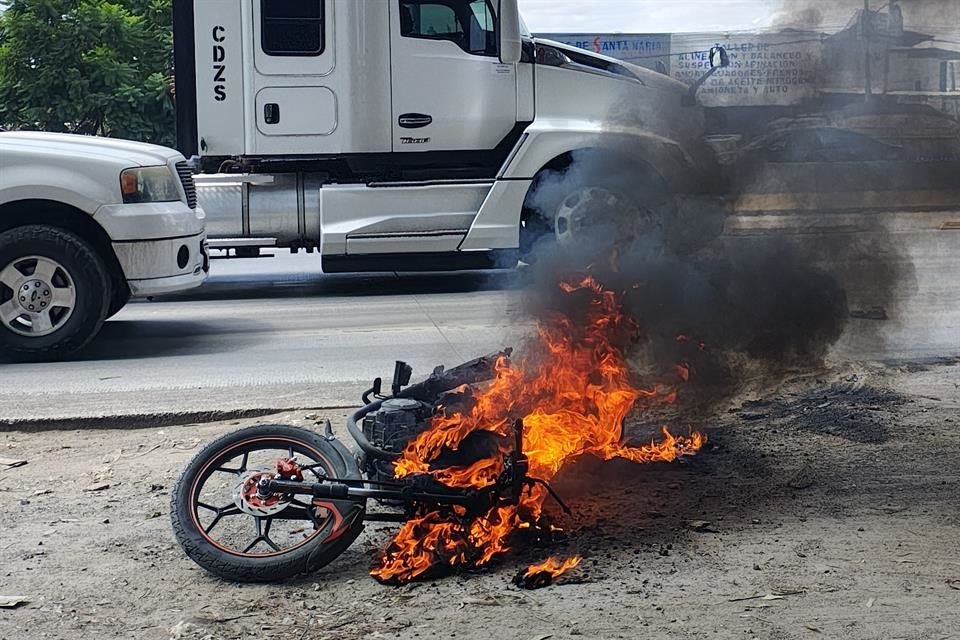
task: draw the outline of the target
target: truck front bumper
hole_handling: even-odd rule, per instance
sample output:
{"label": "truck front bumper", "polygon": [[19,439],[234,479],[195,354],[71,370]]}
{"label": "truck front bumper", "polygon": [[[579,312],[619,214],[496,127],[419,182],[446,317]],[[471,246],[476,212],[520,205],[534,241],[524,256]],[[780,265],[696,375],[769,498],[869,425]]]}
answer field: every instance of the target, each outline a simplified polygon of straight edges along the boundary
{"label": "truck front bumper", "polygon": [[126,278],[133,297],[145,297],[180,292],[200,286],[206,280],[210,264],[205,232],[197,235],[169,239],[125,242],[115,242],[113,247]]}

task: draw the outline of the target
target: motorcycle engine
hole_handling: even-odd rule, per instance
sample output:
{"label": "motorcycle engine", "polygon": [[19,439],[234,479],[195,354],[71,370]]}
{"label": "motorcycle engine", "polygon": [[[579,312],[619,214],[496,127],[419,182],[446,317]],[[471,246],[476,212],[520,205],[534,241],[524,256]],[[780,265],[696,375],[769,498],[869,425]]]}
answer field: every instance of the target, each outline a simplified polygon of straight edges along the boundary
{"label": "motorcycle engine", "polygon": [[[434,413],[433,406],[416,400],[404,398],[392,398],[384,401],[380,409],[364,417],[361,427],[363,433],[370,442],[379,448],[392,452],[401,452],[409,442],[427,428],[427,422]],[[386,481],[394,480],[393,466],[391,462],[372,460],[368,458],[366,463],[368,476],[371,480]]]}

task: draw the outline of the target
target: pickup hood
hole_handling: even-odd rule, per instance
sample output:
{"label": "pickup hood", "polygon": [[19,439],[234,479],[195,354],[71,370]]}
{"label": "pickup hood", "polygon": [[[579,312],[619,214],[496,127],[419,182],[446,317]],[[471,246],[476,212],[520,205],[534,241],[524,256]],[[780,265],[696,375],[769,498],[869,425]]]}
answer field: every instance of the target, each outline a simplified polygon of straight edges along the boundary
{"label": "pickup hood", "polygon": [[20,131],[0,133],[0,154],[13,161],[17,156],[30,157],[44,156],[51,157],[63,156],[73,158],[82,157],[114,164],[120,169],[138,166],[167,165],[172,160],[182,159],[179,154],[165,147],[137,142],[80,135]]}
{"label": "pickup hood", "polygon": [[172,172],[174,162],[183,160],[183,156],[172,149],[140,143],[77,135],[30,132],[0,132],[0,204],[27,199],[45,199],[64,203],[93,215],[102,205],[121,204],[120,175],[123,170],[141,166],[168,166]]}

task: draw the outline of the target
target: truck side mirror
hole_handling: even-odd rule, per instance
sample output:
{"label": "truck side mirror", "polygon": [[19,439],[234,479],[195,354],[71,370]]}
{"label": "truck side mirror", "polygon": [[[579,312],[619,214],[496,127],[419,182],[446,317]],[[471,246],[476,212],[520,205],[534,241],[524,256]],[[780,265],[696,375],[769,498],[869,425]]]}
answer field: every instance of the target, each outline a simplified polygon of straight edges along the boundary
{"label": "truck side mirror", "polygon": [[710,49],[709,56],[710,64],[711,68],[718,68],[716,67],[724,68],[728,67],[730,63],[728,54],[725,48],[721,46],[715,46]]}
{"label": "truck side mirror", "polygon": [[728,53],[724,47],[718,45],[711,48],[708,55],[709,59],[710,69],[700,78],[691,85],[687,93],[681,102],[685,106],[692,106],[696,105],[696,95],[702,85],[720,69],[728,67],[730,64]]}
{"label": "truck side mirror", "polygon": [[508,64],[515,64],[521,61],[522,53],[522,44],[519,9],[517,0],[499,0],[498,7],[499,37],[499,58],[501,63]]}

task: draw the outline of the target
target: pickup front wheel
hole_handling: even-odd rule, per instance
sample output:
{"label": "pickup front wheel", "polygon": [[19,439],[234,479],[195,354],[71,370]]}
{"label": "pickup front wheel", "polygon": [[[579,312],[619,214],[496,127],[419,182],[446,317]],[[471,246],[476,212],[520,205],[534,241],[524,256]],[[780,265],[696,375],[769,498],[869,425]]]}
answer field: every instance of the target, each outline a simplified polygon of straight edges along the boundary
{"label": "pickup front wheel", "polygon": [[96,336],[105,320],[112,295],[110,281],[102,259],[86,241],[73,233],[48,225],[30,225],[0,233],[0,356],[17,360],[41,360],[62,358],[80,349]]}

